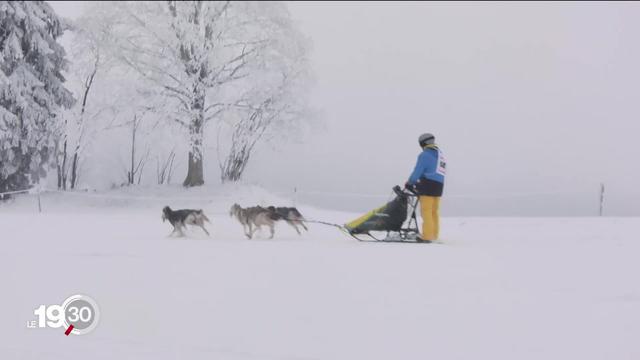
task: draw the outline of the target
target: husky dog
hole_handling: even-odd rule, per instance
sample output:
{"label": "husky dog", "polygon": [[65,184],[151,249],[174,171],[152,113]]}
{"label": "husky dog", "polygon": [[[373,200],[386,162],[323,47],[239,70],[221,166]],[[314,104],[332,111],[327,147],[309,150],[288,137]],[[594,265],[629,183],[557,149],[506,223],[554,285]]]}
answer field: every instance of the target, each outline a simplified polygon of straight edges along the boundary
{"label": "husky dog", "polygon": [[278,220],[284,220],[288,224],[294,228],[299,235],[302,234],[298,228],[299,224],[304,230],[308,231],[308,229],[303,222],[305,219],[299,211],[294,207],[278,207],[270,206],[266,208],[277,215]]}
{"label": "husky dog", "polygon": [[162,211],[162,221],[168,220],[174,228],[169,236],[171,236],[178,231],[179,236],[184,236],[183,229],[186,229],[186,224],[190,225],[199,226],[209,237],[209,233],[204,226],[204,221],[211,222],[204,213],[202,209],[196,210],[190,209],[172,210],[169,206],[165,206]]}
{"label": "husky dog", "polygon": [[270,230],[270,240],[274,235],[274,225],[278,215],[265,208],[258,206],[247,208],[243,208],[237,203],[230,208],[230,216],[235,217],[240,222],[243,227],[244,232],[247,238],[251,239],[256,231],[264,225],[268,226]]}

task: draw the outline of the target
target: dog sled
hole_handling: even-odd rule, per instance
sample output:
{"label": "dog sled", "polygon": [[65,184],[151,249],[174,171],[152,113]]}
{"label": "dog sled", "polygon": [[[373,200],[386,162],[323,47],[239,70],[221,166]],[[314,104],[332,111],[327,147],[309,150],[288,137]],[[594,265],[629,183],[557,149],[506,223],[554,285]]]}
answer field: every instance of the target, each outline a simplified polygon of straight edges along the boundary
{"label": "dog sled", "polygon": [[349,235],[359,241],[384,242],[416,242],[419,237],[419,232],[416,211],[418,200],[418,195],[406,189],[402,189],[397,185],[393,189],[396,197],[383,206],[373,210],[358,218],[344,225],[343,228]]}

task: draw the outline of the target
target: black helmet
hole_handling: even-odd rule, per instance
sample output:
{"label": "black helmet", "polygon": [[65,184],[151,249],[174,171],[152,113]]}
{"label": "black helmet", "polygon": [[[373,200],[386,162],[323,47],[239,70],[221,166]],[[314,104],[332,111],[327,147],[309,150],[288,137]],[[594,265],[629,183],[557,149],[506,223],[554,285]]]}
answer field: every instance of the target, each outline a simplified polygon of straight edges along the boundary
{"label": "black helmet", "polygon": [[421,147],[424,147],[428,145],[436,143],[435,142],[435,137],[433,134],[429,133],[425,133],[421,135],[420,136],[418,140]]}

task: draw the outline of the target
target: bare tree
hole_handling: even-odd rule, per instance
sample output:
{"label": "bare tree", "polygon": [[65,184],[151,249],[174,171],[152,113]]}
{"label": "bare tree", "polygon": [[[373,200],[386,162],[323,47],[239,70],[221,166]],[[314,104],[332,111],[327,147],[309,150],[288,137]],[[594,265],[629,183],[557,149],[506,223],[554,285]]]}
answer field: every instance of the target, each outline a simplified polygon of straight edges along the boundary
{"label": "bare tree", "polygon": [[306,105],[306,96],[310,80],[308,70],[307,43],[301,35],[295,35],[295,29],[290,22],[281,21],[279,27],[284,33],[293,34],[286,37],[273,37],[269,52],[263,55],[261,64],[254,69],[259,75],[250,79],[260,85],[252,87],[242,95],[241,99],[232,105],[227,113],[227,123],[231,128],[226,153],[224,153],[222,141],[218,141],[217,148],[218,160],[222,182],[240,180],[258,143],[264,139],[265,135],[277,133],[283,134],[299,127],[301,120],[309,116],[309,111]]}
{"label": "bare tree", "polygon": [[82,18],[74,24],[67,24],[74,34],[71,49],[71,54],[74,59],[71,68],[71,81],[76,83],[76,90],[78,101],[75,107],[65,114],[64,128],[59,132],[58,151],[56,162],[58,173],[58,188],[65,189],[74,189],[77,185],[79,177],[79,170],[83,152],[91,143],[97,133],[109,125],[99,124],[99,119],[106,114],[110,119],[114,118],[113,104],[96,102],[94,97],[98,72],[106,76],[112,65],[112,59],[105,55],[103,48],[107,38],[111,36],[109,25],[102,26],[94,21],[94,17]]}
{"label": "bare tree", "polygon": [[92,69],[85,79],[83,87],[83,91],[81,101],[81,105],[79,117],[78,119],[80,128],[80,132],[75,145],[71,167],[70,189],[74,189],[76,185],[78,176],[78,160],[83,139],[86,134],[86,124],[85,120],[86,108],[88,97],[94,82],[95,77],[100,59],[99,52],[96,52],[95,58],[95,62]]}
{"label": "bare tree", "polygon": [[168,184],[170,183],[174,165],[175,155],[175,151],[172,149],[167,157],[161,163],[159,155],[157,158],[157,168],[156,172],[157,176],[157,182],[159,185],[164,184]]}
{"label": "bare tree", "polygon": [[57,188],[62,190],[66,190],[67,184],[67,165],[66,165],[68,156],[67,149],[67,139],[66,128],[69,121],[65,118],[61,123],[61,128],[55,130],[55,155],[55,163],[57,174]]}
{"label": "bare tree", "polygon": [[264,135],[278,117],[287,109],[287,105],[277,105],[277,97],[273,96],[266,99],[255,107],[247,104],[239,104],[235,106],[242,110],[241,118],[233,127],[231,138],[231,144],[224,161],[219,161],[222,182],[233,181],[237,181],[241,178],[256,144]]}
{"label": "bare tree", "polygon": [[136,159],[136,144],[137,146],[136,138],[139,134],[143,118],[136,113],[130,122],[131,128],[130,147],[131,145],[129,169],[127,171],[127,184],[129,185],[140,184],[145,166],[148,160],[150,152],[150,148],[147,148],[145,154]]}

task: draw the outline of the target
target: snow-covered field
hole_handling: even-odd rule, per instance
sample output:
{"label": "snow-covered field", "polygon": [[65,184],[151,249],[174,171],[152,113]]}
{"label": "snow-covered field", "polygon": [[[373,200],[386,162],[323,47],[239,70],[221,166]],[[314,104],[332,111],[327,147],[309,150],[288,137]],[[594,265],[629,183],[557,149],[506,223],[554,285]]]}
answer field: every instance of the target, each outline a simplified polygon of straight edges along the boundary
{"label": "snow-covered field", "polygon": [[[443,244],[357,243],[334,228],[311,223],[309,232],[300,237],[284,223],[277,226],[275,239],[248,240],[242,237],[241,226],[228,217],[227,209],[235,200],[244,205],[291,204],[256,188],[209,190],[189,191],[175,189],[94,194],[45,194],[42,199],[43,213],[38,213],[34,196],[27,196],[0,207],[0,270],[2,321],[0,328],[0,359],[501,359],[640,359],[640,218],[443,218]],[[64,336],[63,329],[27,329],[26,324],[39,304],[57,304],[76,292],[89,295],[99,303],[102,315],[99,326],[87,336]],[[188,238],[169,238],[170,226],[160,221],[160,208],[166,204],[176,207],[202,207],[212,220],[210,239],[195,229]],[[297,204],[307,218],[343,223],[359,215],[316,209]]]}

